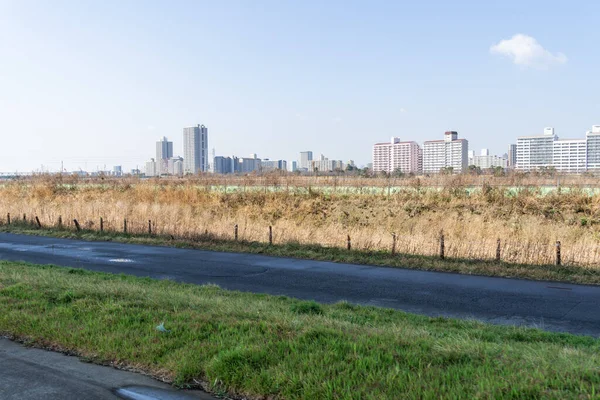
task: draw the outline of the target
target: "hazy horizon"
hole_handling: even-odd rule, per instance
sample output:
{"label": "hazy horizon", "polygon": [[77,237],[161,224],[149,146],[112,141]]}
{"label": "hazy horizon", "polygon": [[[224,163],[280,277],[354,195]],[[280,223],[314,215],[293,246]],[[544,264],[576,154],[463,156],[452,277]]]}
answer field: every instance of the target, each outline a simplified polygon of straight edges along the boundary
{"label": "hazy horizon", "polygon": [[405,2],[245,2],[159,1],[53,2],[0,0],[0,131],[3,139],[0,172],[40,170],[41,166],[57,172],[63,160],[66,170],[108,168],[121,164],[126,172],[155,156],[155,142],[164,136],[174,142],[174,155],[182,155],[182,128],[202,123],[209,128],[209,150],[219,155],[247,156],[254,152],[261,158],[297,160],[299,151],[309,150],[333,159],[354,160],[359,166],[371,162],[372,145],[394,136],[419,142],[441,138],[445,130],[456,130],[475,152],[488,147],[492,154],[502,155],[517,136],[541,134],[545,126],[553,126],[560,138],[582,138],[592,125],[600,124],[600,83],[597,78],[600,3],[587,2],[507,1],[497,4],[468,1],[449,3],[441,1]]}

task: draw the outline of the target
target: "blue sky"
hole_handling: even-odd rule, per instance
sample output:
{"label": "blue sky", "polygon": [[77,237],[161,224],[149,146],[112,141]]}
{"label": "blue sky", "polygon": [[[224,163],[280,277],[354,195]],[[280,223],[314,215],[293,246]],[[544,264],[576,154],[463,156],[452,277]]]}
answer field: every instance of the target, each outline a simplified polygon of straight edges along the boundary
{"label": "blue sky", "polygon": [[469,140],[470,149],[488,148],[501,155],[517,136],[540,133],[545,126],[554,126],[559,137],[581,137],[595,124],[600,124],[600,30],[598,26],[600,2],[594,1],[468,1],[136,1],[55,1],[0,0],[0,134],[1,142],[0,171],[57,170],[62,159],[68,169],[92,169],[120,164],[129,169],[154,156],[154,142],[163,135],[174,141],[174,153],[182,155],[182,127],[201,123],[208,126],[210,146],[220,155],[257,153],[262,158],[294,160],[302,150],[363,164],[370,162],[372,144],[395,136],[420,142],[439,138],[450,128]]}

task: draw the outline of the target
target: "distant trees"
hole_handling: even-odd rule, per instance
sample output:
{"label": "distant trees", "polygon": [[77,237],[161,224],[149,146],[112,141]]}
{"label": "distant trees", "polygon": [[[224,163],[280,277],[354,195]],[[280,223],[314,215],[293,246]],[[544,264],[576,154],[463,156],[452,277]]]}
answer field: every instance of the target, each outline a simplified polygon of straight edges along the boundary
{"label": "distant trees", "polygon": [[399,168],[397,168],[393,171],[392,176],[401,178],[401,177],[405,176],[405,173]]}
{"label": "distant trees", "polygon": [[467,168],[467,172],[472,175],[480,175],[482,172],[481,168],[478,166],[473,165],[469,165]]}

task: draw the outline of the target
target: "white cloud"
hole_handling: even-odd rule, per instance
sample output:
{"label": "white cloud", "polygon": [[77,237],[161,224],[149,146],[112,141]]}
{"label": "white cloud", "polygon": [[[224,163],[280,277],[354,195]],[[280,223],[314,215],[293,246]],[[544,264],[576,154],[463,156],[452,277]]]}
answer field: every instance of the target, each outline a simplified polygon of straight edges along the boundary
{"label": "white cloud", "polygon": [[554,54],[542,47],[536,39],[530,36],[522,34],[516,34],[511,39],[503,40],[496,44],[490,47],[490,53],[508,57],[517,65],[541,69],[545,69],[556,64],[563,64],[567,62],[567,57],[562,53],[556,53]]}

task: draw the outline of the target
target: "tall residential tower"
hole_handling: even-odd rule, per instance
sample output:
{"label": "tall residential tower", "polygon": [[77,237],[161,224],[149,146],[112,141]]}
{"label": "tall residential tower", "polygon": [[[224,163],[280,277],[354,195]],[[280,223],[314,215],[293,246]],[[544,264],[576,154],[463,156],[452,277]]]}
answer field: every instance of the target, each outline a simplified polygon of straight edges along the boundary
{"label": "tall residential tower", "polygon": [[420,173],[422,169],[422,152],[420,147],[415,141],[401,141],[396,137],[392,137],[390,142],[376,143],[373,147],[373,171],[391,173],[398,171],[405,173]]}
{"label": "tall residential tower", "polygon": [[439,173],[442,169],[451,168],[454,173],[461,173],[467,169],[468,159],[468,141],[465,139],[458,139],[458,134],[454,131],[447,131],[444,135],[444,140],[439,140],[425,141],[423,147],[423,173]]}
{"label": "tall residential tower", "polygon": [[193,127],[187,127],[183,129],[184,145],[184,174],[195,174],[208,171],[208,129],[203,125],[198,125]]}

